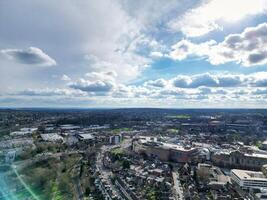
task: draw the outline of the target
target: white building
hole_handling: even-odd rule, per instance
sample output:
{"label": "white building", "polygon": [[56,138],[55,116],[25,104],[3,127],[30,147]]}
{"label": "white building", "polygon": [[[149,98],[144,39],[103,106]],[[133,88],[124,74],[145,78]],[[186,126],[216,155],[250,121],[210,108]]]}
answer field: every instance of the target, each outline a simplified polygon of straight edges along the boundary
{"label": "white building", "polygon": [[260,171],[251,171],[235,169],[232,169],[231,172],[231,180],[232,182],[237,184],[240,188],[245,189],[262,189],[267,188],[267,177]]}
{"label": "white building", "polygon": [[6,163],[12,163],[15,159],[16,155],[16,151],[14,150],[10,150],[12,151],[8,151],[6,154],[5,159]]}
{"label": "white building", "polygon": [[265,140],[262,144],[262,149],[267,150],[267,140]]}
{"label": "white building", "polygon": [[15,131],[10,133],[10,136],[22,136],[29,135],[33,134],[34,131],[37,131],[37,128],[21,128],[20,131]]}
{"label": "white building", "polygon": [[59,135],[56,133],[51,133],[47,134],[41,134],[41,136],[44,141],[55,142],[59,142],[63,141],[63,137]]}
{"label": "white building", "polygon": [[109,140],[110,144],[115,144],[115,145],[119,144],[122,140],[122,136],[120,135],[113,135],[115,136],[110,136]]}
{"label": "white building", "polygon": [[89,141],[90,139],[90,141],[94,140],[94,136],[92,134],[88,133],[82,133],[77,135],[79,140],[85,141]]}

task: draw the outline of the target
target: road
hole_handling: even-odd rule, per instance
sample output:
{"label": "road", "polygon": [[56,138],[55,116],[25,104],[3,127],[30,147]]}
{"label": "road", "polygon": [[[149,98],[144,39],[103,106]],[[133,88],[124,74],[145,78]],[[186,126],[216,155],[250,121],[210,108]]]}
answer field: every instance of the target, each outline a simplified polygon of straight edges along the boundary
{"label": "road", "polygon": [[116,180],[115,183],[119,188],[121,192],[122,192],[124,197],[128,200],[134,200],[132,198],[120,183]]}
{"label": "road", "polygon": [[109,146],[103,145],[100,150],[98,154],[97,153],[96,166],[97,168],[100,174],[100,175],[104,181],[108,183],[108,185],[110,185],[112,193],[112,196],[116,196],[120,198],[121,199],[123,199],[120,194],[116,187],[115,186],[111,181],[110,177],[112,177],[113,173],[108,169],[105,168],[103,164],[104,154],[109,151],[113,148],[115,148],[115,146]]}
{"label": "road", "polygon": [[81,200],[85,199],[84,198],[84,196],[80,181],[79,177],[77,176],[73,178],[75,186],[76,194],[76,199]]}
{"label": "road", "polygon": [[181,184],[180,185],[179,174],[177,171],[177,170],[176,170],[172,172],[172,175],[174,184],[173,188],[174,188],[175,199],[178,200],[183,200],[184,198],[183,190]]}

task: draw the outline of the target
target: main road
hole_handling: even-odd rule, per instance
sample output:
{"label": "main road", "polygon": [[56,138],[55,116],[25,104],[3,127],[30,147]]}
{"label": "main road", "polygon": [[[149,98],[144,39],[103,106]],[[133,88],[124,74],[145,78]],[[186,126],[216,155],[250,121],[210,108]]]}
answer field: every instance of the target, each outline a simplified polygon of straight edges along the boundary
{"label": "main road", "polygon": [[175,197],[176,200],[184,200],[184,196],[182,187],[180,183],[179,176],[179,172],[178,174],[177,170],[174,169],[173,173],[172,171],[172,176],[174,185],[173,186]]}
{"label": "main road", "polygon": [[116,196],[120,198],[118,199],[123,199],[120,194],[119,192],[113,183],[112,183],[110,178],[112,177],[113,173],[111,170],[105,168],[103,162],[104,157],[105,153],[116,147],[117,146],[109,146],[103,145],[100,150],[98,154],[97,155],[96,163],[96,167],[98,170],[102,178],[106,182],[107,182],[109,186],[110,184],[111,190],[113,194],[112,196]]}

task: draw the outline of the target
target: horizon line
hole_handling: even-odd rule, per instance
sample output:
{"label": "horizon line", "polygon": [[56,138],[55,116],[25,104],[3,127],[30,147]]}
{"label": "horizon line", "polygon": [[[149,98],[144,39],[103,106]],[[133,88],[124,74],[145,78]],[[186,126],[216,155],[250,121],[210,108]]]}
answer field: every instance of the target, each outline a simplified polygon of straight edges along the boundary
{"label": "horizon line", "polygon": [[217,110],[267,110],[267,108],[262,108],[258,107],[252,108],[254,107],[249,108],[239,107],[224,107],[226,108],[220,107],[209,107],[205,108],[201,107],[190,107],[186,108],[172,107],[70,107],[50,107],[46,106],[30,107],[1,107],[0,105],[0,110],[8,109],[13,110],[18,110],[29,109],[27,110],[34,109],[53,109],[58,110],[69,109],[69,110],[73,109],[82,110],[105,110],[124,109],[163,109],[168,110],[166,109],[179,110],[206,110],[204,109],[208,110],[212,109]]}

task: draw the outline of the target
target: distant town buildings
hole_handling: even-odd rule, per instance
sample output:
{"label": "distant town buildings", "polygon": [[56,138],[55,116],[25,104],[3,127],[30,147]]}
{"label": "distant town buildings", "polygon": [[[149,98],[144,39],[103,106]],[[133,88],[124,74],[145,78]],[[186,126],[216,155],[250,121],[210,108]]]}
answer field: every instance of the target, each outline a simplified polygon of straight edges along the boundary
{"label": "distant town buildings", "polygon": [[[148,112],[144,115],[143,110],[139,114],[134,111],[120,112],[111,115],[102,113],[95,119],[93,113],[88,119],[88,114],[80,113],[76,117],[72,112],[62,114],[49,112],[46,118],[42,117],[38,120],[25,118],[24,126],[16,119],[13,123],[12,129],[7,129],[7,135],[0,140],[0,157],[2,165],[17,164],[26,167],[52,158],[51,163],[55,159],[59,161],[78,155],[79,159],[70,171],[81,174],[78,178],[85,193],[91,193],[85,197],[91,199],[114,199],[118,200],[127,199],[147,199],[152,196],[156,196],[160,199],[173,200],[178,199],[195,200],[206,199],[227,200],[238,199],[261,200],[267,197],[267,143],[266,139],[267,127],[266,115],[228,113],[220,110],[215,112],[199,113],[198,112],[184,115],[168,114],[166,110],[162,114]],[[89,183],[84,185],[85,179]]]}

